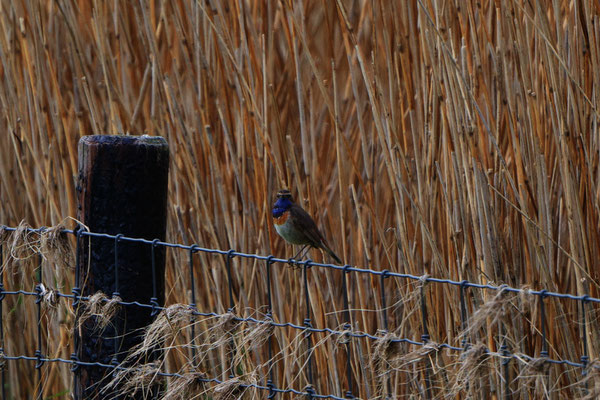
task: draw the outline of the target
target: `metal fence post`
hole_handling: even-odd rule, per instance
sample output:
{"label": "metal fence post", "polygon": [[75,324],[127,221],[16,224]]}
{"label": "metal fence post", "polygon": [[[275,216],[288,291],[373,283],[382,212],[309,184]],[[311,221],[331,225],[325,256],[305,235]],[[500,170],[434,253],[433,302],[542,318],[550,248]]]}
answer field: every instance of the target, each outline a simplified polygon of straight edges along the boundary
{"label": "metal fence post", "polygon": [[[169,154],[167,142],[162,137],[106,136],[84,136],[79,143],[79,172],[77,189],[79,196],[78,219],[93,232],[115,235],[122,234],[128,237],[165,240],[166,230],[167,200]],[[119,240],[118,249],[119,287],[115,279],[115,241],[98,237],[87,237],[84,241],[77,268],[80,276],[82,296],[88,296],[100,291],[108,295],[118,292],[124,301],[131,302],[164,304],[164,284],[165,250],[163,246],[149,248],[147,244]],[[117,359],[120,363],[127,355],[128,350],[140,342],[140,329],[151,323],[153,318],[149,309],[132,305],[122,307],[104,332],[97,328],[94,318],[88,319],[77,333],[81,334],[76,344],[76,358],[82,362],[109,364]],[[74,399],[115,398],[113,393],[99,393],[106,381],[104,377],[112,371],[98,366],[80,365],[80,372],[75,378]],[[113,340],[116,333],[122,336],[119,341]],[[148,358],[156,357],[157,353],[153,352]],[[114,327],[122,327],[117,333]],[[155,271],[150,270],[153,263]]]}

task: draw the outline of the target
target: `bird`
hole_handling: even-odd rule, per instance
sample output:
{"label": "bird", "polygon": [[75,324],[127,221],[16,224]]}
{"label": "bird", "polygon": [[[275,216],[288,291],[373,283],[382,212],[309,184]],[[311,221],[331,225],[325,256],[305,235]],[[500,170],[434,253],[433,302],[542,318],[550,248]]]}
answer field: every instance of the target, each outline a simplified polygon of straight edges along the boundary
{"label": "bird", "polygon": [[300,206],[294,203],[291,192],[285,188],[277,192],[277,198],[272,211],[272,215],[275,228],[278,234],[289,243],[297,245],[303,245],[302,249],[296,255],[294,259],[308,246],[323,250],[338,263],[342,264],[341,259],[331,250],[324,237],[309,214]]}

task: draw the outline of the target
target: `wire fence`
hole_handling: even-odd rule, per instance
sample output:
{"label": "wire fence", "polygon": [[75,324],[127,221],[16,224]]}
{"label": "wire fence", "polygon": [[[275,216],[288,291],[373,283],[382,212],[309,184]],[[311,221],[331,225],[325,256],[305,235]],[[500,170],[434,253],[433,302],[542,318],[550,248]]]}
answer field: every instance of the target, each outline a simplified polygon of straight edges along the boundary
{"label": "wire fence", "polygon": [[[376,345],[382,342],[388,347],[394,344],[414,346],[431,351],[445,350],[465,355],[473,346],[469,339],[469,320],[466,302],[468,289],[493,291],[500,295],[511,293],[535,297],[539,308],[541,346],[538,355],[512,351],[504,340],[496,351],[480,344],[477,351],[485,356],[497,359],[502,366],[499,370],[504,387],[499,392],[506,398],[511,398],[511,363],[567,366],[579,369],[583,393],[588,393],[586,377],[592,370],[598,371],[599,364],[590,362],[588,343],[589,324],[586,309],[592,303],[600,303],[600,299],[586,294],[578,295],[479,283],[399,273],[387,270],[376,270],[348,265],[339,265],[273,257],[230,250],[205,248],[195,244],[189,245],[85,231],[81,229],[62,229],[61,232],[75,236],[77,245],[75,264],[79,263],[82,237],[87,237],[113,241],[116,250],[120,243],[129,242],[148,245],[152,250],[152,274],[155,282],[154,249],[161,247],[187,251],[189,259],[187,275],[189,279],[189,302],[186,310],[192,317],[211,317],[220,318],[228,315],[236,323],[251,323],[275,329],[287,328],[297,330],[305,337],[305,363],[306,385],[301,388],[279,387],[274,375],[274,343],[272,334],[268,334],[265,344],[267,353],[267,373],[253,382],[236,381],[237,387],[243,389],[251,388],[263,392],[270,398],[285,394],[314,398],[341,399],[357,398],[360,382],[356,382],[351,361],[352,339],[370,340]],[[125,366],[117,362],[106,363],[81,361],[75,351],[70,358],[47,358],[44,346],[41,320],[43,303],[50,298],[69,300],[74,311],[83,302],[90,301],[90,296],[82,296],[81,281],[77,276],[71,293],[63,293],[46,285],[43,278],[41,253],[38,258],[39,268],[38,281],[33,291],[21,290],[9,290],[4,287],[4,267],[0,272],[0,357],[1,361],[2,399],[8,399],[5,385],[7,362],[22,360],[33,362],[38,372],[38,398],[42,398],[42,371],[46,363],[67,363],[75,374],[81,366],[92,366],[117,371],[134,370],[139,367]],[[427,322],[429,308],[424,288],[426,283],[454,286],[458,289],[462,340],[459,345],[431,340]],[[266,313],[264,318],[244,317],[233,314],[236,307],[232,277],[232,261],[235,257],[263,262],[266,281]],[[37,306],[37,346],[30,355],[7,354],[5,347],[6,334],[4,323],[6,297],[17,295],[33,297]],[[390,294],[384,282],[392,277],[419,283],[419,310],[422,323],[420,340],[390,334],[388,307]],[[342,327],[315,326],[310,304],[309,281],[311,268],[342,271],[341,288],[343,306],[343,323]],[[579,302],[578,330],[581,339],[579,360],[550,356],[548,335],[553,326],[546,316],[545,301],[550,298]],[[211,254],[224,257],[228,292],[226,296],[229,304],[228,314],[197,309],[194,256],[199,253]],[[277,322],[273,315],[272,282],[272,268],[275,264],[294,265],[302,271],[304,318],[302,324],[290,322]],[[314,384],[318,372],[312,357],[315,346],[311,337],[318,333],[337,336],[346,353],[346,363],[339,368],[344,369],[346,387],[339,389],[340,394],[318,393]],[[352,323],[349,302],[350,289],[349,280],[361,273],[380,280],[378,297],[382,306],[377,312],[381,326],[374,332],[359,331]],[[155,289],[151,301],[146,303],[104,297],[103,302],[113,302],[122,306],[135,306],[149,310],[154,316],[170,308],[159,305]],[[204,374],[192,374],[194,381],[209,385],[226,384],[227,380]],[[423,372],[423,393],[432,399],[431,368],[425,368]],[[185,379],[186,374],[155,369],[156,376]],[[384,370],[382,374],[384,381],[384,398],[391,398],[393,392],[389,378]],[[5,245],[0,242],[0,266],[8,256]],[[26,228],[29,233],[42,234],[48,229],[44,228]],[[229,379],[236,379],[236,370],[231,359]],[[0,232],[13,233],[19,228],[2,226]],[[195,338],[195,325],[191,324],[186,328],[191,330],[190,337]],[[115,252],[115,272],[118,280],[118,260]]]}

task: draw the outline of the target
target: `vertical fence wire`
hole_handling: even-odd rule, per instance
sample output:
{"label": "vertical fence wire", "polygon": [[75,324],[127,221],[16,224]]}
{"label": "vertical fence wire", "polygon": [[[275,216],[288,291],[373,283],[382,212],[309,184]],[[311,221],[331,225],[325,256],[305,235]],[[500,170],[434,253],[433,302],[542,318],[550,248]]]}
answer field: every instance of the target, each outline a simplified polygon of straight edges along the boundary
{"label": "vertical fence wire", "polygon": [[[420,290],[420,301],[422,318],[423,332],[421,337],[423,344],[427,344],[429,342],[430,338],[427,325],[427,308],[425,294],[425,288],[427,281],[423,278]],[[427,358],[425,358],[425,368],[424,372],[425,376],[425,395],[426,399],[432,399],[431,387],[430,366]]]}
{"label": "vertical fence wire", "polygon": [[[462,336],[461,343],[462,352],[463,354],[469,349],[470,345],[467,330],[468,326],[467,311],[465,294],[467,287],[468,280],[463,280],[459,287],[460,314]],[[468,380],[465,384],[465,388],[468,394],[470,382],[469,384]]]}
{"label": "vertical fence wire", "polygon": [[[380,291],[380,297],[382,306],[381,311],[382,320],[383,328],[383,336],[387,335],[389,328],[387,308],[386,294],[385,287],[385,281],[389,276],[389,271],[387,270],[383,270],[380,279],[381,288]],[[385,387],[388,393],[384,394],[384,398],[387,399],[391,398],[391,383],[389,378],[390,372],[388,368],[384,373]]]}
{"label": "vertical fence wire", "polygon": [[[269,333],[268,342],[267,344],[268,348],[268,376],[267,385],[269,392],[268,399],[273,399],[276,393],[274,390],[273,352],[273,333]],[[271,268],[273,261],[274,256],[270,255],[265,262],[266,268],[267,290],[267,312],[266,316],[267,320],[271,322],[273,321],[272,306],[271,279]]]}
{"label": "vertical fence wire", "polygon": [[[5,297],[4,288],[4,280],[3,282],[4,274],[3,245],[2,240],[0,243],[0,354],[1,382],[2,386],[1,390],[2,400],[6,400],[6,362],[4,359],[4,335],[3,312],[3,301]],[[4,232],[5,226],[0,227],[0,232]]]}
{"label": "vertical fence wire", "polygon": [[544,301],[546,296],[546,290],[542,290],[539,296],[540,307],[541,319],[541,323],[542,345],[542,349],[540,353],[540,357],[548,357],[549,354],[548,349],[548,345],[546,333],[546,320],[545,305]]}
{"label": "vertical fence wire", "polygon": [[37,396],[38,400],[42,400],[43,392],[42,372],[41,370],[43,363],[42,358],[42,339],[41,318],[42,310],[41,310],[43,295],[42,297],[43,290],[42,286],[43,278],[42,257],[41,253],[38,253],[38,282],[35,288],[36,296],[35,302],[37,306],[37,347],[35,351],[36,362],[35,367],[37,369],[38,381],[38,385]]}
{"label": "vertical fence wire", "polygon": [[[541,319],[542,348],[540,355],[541,358],[548,358],[549,354],[548,348],[546,320],[545,304],[544,300],[545,300],[547,290],[543,289],[539,296]],[[548,373],[546,377],[548,387],[550,387],[550,373]]]}
{"label": "vertical fence wire", "polygon": [[507,355],[509,355],[506,336],[507,332],[507,328],[503,322],[500,326],[501,331],[500,334],[501,345],[499,349],[501,354],[502,354],[501,363],[502,368],[501,373],[501,378],[503,381],[504,399],[508,400],[511,398],[510,385],[510,372],[509,365],[512,358]]}
{"label": "vertical fence wire", "polygon": [[581,363],[584,366],[581,368],[582,378],[584,382],[583,394],[588,396],[588,383],[586,378],[587,376],[587,367],[589,362],[588,349],[587,326],[586,310],[586,306],[588,302],[588,296],[586,293],[581,300],[581,322],[580,324],[581,328],[582,350],[582,355],[580,359]]}
{"label": "vertical fence wire", "polygon": [[[115,287],[112,295],[115,300],[120,297],[119,288],[119,243],[123,235],[121,234],[117,234],[114,240],[114,267]],[[120,341],[120,331],[119,326],[120,320],[119,313],[116,313],[113,323],[114,329],[114,335],[113,342],[114,352],[113,356],[111,360],[111,365],[115,366],[115,367],[119,365],[118,357],[117,356],[119,352],[120,346],[119,339]],[[115,368],[113,372],[115,377],[119,371]]]}
{"label": "vertical fence wire", "polygon": [[233,292],[232,275],[231,267],[232,259],[236,256],[234,255],[235,249],[230,249],[226,256],[226,268],[228,283],[228,295],[229,305],[228,312],[233,312],[235,307],[233,296]]}
{"label": "vertical fence wire", "polygon": [[[228,281],[228,285],[229,307],[227,311],[233,314],[235,306],[233,296],[233,292],[232,273],[231,268],[232,260],[235,256],[235,249],[230,249],[226,255],[226,266]],[[235,378],[235,367],[234,363],[235,357],[235,347],[234,334],[232,329],[230,335],[229,353],[231,354],[230,371],[229,378]]]}
{"label": "vertical fence wire", "polygon": [[461,328],[463,333],[461,343],[461,347],[463,348],[463,352],[468,350],[469,346],[469,343],[467,331],[467,323],[468,325],[467,316],[467,311],[466,304],[465,293],[467,286],[468,281],[464,280],[460,283],[459,290],[460,310]]}
{"label": "vertical fence wire", "polygon": [[[344,313],[343,313],[345,322],[343,330],[350,333],[352,327],[351,322],[349,306],[349,301],[347,279],[349,272],[350,265],[346,265],[342,272],[342,287],[343,301]],[[346,358],[346,367],[347,383],[348,387],[345,396],[349,400],[354,398],[352,391],[353,385],[351,361],[351,337],[347,332],[345,336]]]}
{"label": "vertical fence wire", "polygon": [[[499,349],[499,353],[502,354],[500,365],[501,365],[500,372],[500,377],[503,384],[504,399],[511,399],[510,386],[510,382],[509,365],[511,358],[507,356],[509,355],[506,337],[508,331],[504,323],[499,323],[499,343],[501,343]],[[500,285],[500,293],[505,292],[508,287],[507,283]]]}
{"label": "vertical fence wire", "polygon": [[[160,312],[158,300],[158,287],[156,269],[156,250],[160,241],[159,239],[154,239],[151,244],[151,260],[152,282],[152,298],[150,299],[150,303],[152,307],[150,316],[154,317]],[[156,399],[158,395],[157,391],[153,390],[152,389],[151,393],[152,399]],[[161,350],[154,348],[151,352],[152,355],[160,354]],[[160,363],[158,369],[162,370],[164,363]],[[156,356],[160,358],[160,355]]]}
{"label": "vertical fence wire", "polygon": [[[189,306],[191,307],[192,311],[197,311],[195,291],[194,266],[194,255],[197,251],[198,246],[194,243],[189,250],[189,269],[190,291],[190,302]],[[195,324],[196,318],[193,312],[190,318],[190,328],[191,342],[190,355],[192,363],[194,370],[196,367],[194,363],[196,359],[196,345]]]}
{"label": "vertical fence wire", "polygon": [[304,326],[308,328],[305,332],[305,337],[307,349],[307,386],[305,390],[307,394],[307,399],[312,399],[314,395],[312,361],[312,332],[308,329],[312,329],[309,292],[308,283],[308,270],[313,260],[308,259],[303,264],[304,297],[305,302],[306,312],[304,322]]}
{"label": "vertical fence wire", "polygon": [[157,295],[157,288],[156,265],[156,248],[158,245],[159,239],[153,239],[151,246],[151,259],[152,281],[152,285],[153,295],[150,300],[150,304],[154,307],[152,307],[151,316],[155,316],[159,311],[158,307],[159,307]]}
{"label": "vertical fence wire", "polygon": [[80,302],[81,291],[80,282],[80,268],[82,245],[82,226],[78,225],[76,229],[75,272],[75,281],[72,290],[73,297],[72,308],[74,315],[73,351],[70,358],[72,362],[71,371],[73,374],[73,386],[75,389],[75,394],[78,395],[78,387],[80,380],[80,369],[78,352],[79,350],[79,343],[80,339],[78,326],[79,322],[79,314],[78,309]]}

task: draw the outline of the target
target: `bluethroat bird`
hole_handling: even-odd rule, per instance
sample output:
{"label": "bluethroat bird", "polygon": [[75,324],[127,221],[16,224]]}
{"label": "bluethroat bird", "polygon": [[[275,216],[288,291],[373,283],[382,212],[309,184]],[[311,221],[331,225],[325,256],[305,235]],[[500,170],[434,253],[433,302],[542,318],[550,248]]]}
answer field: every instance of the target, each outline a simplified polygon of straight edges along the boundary
{"label": "bluethroat bird", "polygon": [[272,211],[275,228],[278,234],[288,242],[297,245],[303,245],[302,249],[294,258],[294,259],[308,246],[321,249],[328,253],[337,263],[342,264],[340,259],[330,248],[313,220],[307,212],[301,207],[293,202],[292,196],[290,190],[280,190],[277,195],[277,200]]}

